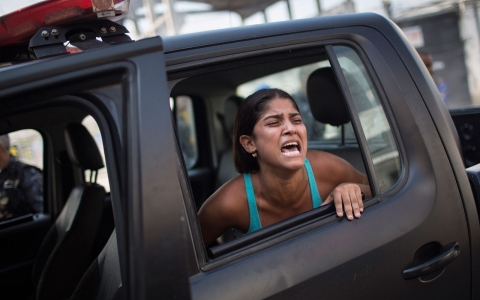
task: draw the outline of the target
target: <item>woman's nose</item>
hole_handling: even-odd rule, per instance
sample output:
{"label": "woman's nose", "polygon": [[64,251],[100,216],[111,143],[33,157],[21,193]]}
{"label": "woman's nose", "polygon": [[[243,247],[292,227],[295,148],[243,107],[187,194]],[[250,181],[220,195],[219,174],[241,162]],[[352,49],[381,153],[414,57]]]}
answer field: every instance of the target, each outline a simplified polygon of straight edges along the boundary
{"label": "woman's nose", "polygon": [[292,122],[288,121],[287,120],[284,124],[284,129],[283,133],[286,134],[295,134],[296,132],[295,126],[294,126]]}

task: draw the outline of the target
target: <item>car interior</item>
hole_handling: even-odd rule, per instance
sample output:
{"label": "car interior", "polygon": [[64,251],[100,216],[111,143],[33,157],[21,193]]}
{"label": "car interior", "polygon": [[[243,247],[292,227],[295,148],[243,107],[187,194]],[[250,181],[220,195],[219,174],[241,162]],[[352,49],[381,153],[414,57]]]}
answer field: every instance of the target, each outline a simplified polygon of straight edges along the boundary
{"label": "car interior", "polygon": [[[241,101],[256,90],[266,87],[277,87],[285,90],[292,95],[297,102],[307,129],[309,144],[309,149],[327,151],[346,160],[362,173],[366,170],[362,154],[352,127],[348,110],[329,62],[324,48],[316,47],[298,50],[293,50],[232,62],[221,70],[213,68],[199,71],[197,75],[178,80],[184,74],[173,74],[168,78],[177,82],[170,93],[173,101],[179,98],[190,98],[195,118],[192,122],[191,133],[197,135],[196,141],[205,143],[198,146],[199,155],[197,160],[189,166],[188,173],[197,211],[208,197],[219,187],[239,174],[234,168],[231,140],[234,119]],[[326,206],[293,219],[273,225],[251,234],[247,238],[235,239],[231,232],[227,232],[213,245],[207,249],[208,257],[212,259],[225,255],[299,224],[318,217],[332,213],[332,207]],[[183,134],[178,123],[182,116],[176,113],[178,139],[188,139],[188,135]],[[186,145],[180,141],[180,145]]]}
{"label": "car interior", "polygon": [[[35,97],[45,97],[35,106],[26,106],[14,112],[0,113],[0,134],[10,133],[26,129],[38,130],[43,140],[44,212],[29,218],[0,224],[0,239],[13,247],[0,247],[0,256],[9,257],[8,264],[0,266],[0,278],[8,276],[14,290],[22,290],[18,298],[28,298],[34,293],[38,299],[52,299],[60,295],[65,298],[82,299],[102,294],[110,300],[121,296],[122,292],[114,221],[110,194],[103,184],[97,183],[98,171],[105,166],[102,140],[94,139],[83,123],[93,112],[78,103],[90,98],[88,89],[51,96],[48,92]],[[314,47],[240,59],[183,73],[169,73],[171,92],[170,104],[175,117],[178,142],[183,152],[183,159],[195,207],[197,211],[216,189],[238,174],[234,168],[231,149],[231,134],[236,112],[243,99],[261,87],[279,87],[291,94],[296,100],[308,131],[309,149],[328,151],[345,159],[364,174],[366,169],[363,156],[350,120],[350,116],[324,47]],[[227,232],[214,246],[204,250],[210,260],[227,255],[272,235],[279,234],[284,230],[329,214],[333,214],[333,207],[328,205],[258,231],[245,238],[235,239]],[[61,294],[55,284],[60,277],[63,281]],[[190,218],[196,218],[196,211],[187,212]],[[109,173],[109,181],[117,180]],[[114,280],[106,280],[107,273]],[[25,282],[32,282],[26,289]]]}
{"label": "car interior", "polygon": [[[309,139],[309,148],[331,152],[347,160],[359,170],[365,172],[363,161],[344,101],[333,73],[329,67],[329,63],[324,49],[317,47],[303,50],[281,52],[276,54],[232,62],[228,69],[191,76],[176,83],[171,92],[172,99],[180,97],[190,97],[195,115],[195,125],[197,141],[206,141],[205,145],[198,145],[199,159],[188,170],[194,198],[198,209],[214,190],[238,174],[234,168],[231,150],[231,136],[235,115],[240,101],[260,87],[282,87],[296,99],[306,125]],[[327,87],[329,91],[329,97],[322,97],[322,101],[318,101],[316,88]],[[317,69],[323,69],[328,74],[321,76],[309,76]],[[183,74],[174,74],[169,78],[176,79]],[[312,96],[307,97],[308,85]],[[184,137],[179,129],[179,140]],[[203,180],[209,176],[208,185]],[[316,110],[310,109],[313,102]],[[201,178],[197,178],[196,174],[202,174]],[[241,69],[236,64],[242,64]]]}
{"label": "car interior", "polygon": [[[25,216],[19,220],[6,221],[0,233],[0,239],[9,243],[10,247],[1,247],[0,253],[8,258],[9,268],[19,269],[17,272],[9,273],[9,281],[17,285],[18,297],[22,299],[22,293],[36,294],[36,299],[68,298],[91,263],[98,255],[104,246],[112,231],[114,226],[110,196],[102,185],[97,183],[97,171],[104,167],[103,158],[92,136],[81,122],[90,114],[77,106],[58,106],[28,110],[2,118],[4,126],[15,132],[21,131],[26,128],[36,130],[43,140],[44,212],[31,216]],[[30,287],[26,288],[25,283],[30,283]]]}
{"label": "car interior", "polygon": [[[69,297],[87,268],[100,251],[99,245],[105,245],[107,236],[101,234],[105,231],[110,233],[115,224],[107,224],[108,220],[113,221],[112,217],[101,219],[104,215],[104,203],[108,203],[105,213],[112,214],[111,209],[108,209],[109,202],[104,187],[96,183],[97,171],[104,167],[102,157],[93,138],[83,125],[76,123],[69,123],[65,129],[65,139],[69,160],[84,173],[88,169],[91,173],[90,180],[75,185],[72,190],[54,224],[45,237],[38,252],[33,269],[33,277],[36,288],[37,299],[51,299],[59,295],[65,298]],[[62,286],[58,287],[58,282],[62,282]],[[107,226],[102,230],[100,226]],[[83,251],[78,251],[79,247]]]}

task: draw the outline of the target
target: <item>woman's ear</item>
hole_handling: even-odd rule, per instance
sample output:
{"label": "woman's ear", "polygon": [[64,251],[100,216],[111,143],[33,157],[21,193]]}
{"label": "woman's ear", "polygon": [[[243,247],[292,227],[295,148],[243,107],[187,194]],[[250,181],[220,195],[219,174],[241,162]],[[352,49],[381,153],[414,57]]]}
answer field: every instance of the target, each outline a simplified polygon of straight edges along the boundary
{"label": "woman's ear", "polygon": [[251,136],[245,135],[241,135],[239,139],[240,143],[248,153],[253,153],[257,151],[254,141]]}

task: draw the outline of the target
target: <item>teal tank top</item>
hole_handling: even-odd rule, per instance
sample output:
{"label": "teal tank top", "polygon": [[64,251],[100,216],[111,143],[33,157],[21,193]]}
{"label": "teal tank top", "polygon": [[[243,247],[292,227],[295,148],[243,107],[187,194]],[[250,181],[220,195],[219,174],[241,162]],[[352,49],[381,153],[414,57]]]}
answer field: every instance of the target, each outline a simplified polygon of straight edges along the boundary
{"label": "teal tank top", "polygon": [[[250,223],[249,230],[245,233],[243,233],[237,229],[234,229],[234,233],[237,237],[241,237],[245,235],[261,229],[262,227],[256,203],[255,193],[254,192],[250,173],[244,173],[244,179],[249,210],[250,218]],[[308,160],[306,158],[304,163],[307,173],[310,190],[312,198],[312,203],[313,209],[320,207],[322,202],[321,197],[319,193],[311,166]]]}

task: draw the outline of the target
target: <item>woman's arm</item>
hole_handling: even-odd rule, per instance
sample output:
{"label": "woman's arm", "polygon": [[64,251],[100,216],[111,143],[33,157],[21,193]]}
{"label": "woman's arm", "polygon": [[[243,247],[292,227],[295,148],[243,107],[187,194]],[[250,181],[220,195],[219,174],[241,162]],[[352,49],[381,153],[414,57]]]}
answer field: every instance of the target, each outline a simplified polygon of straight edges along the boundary
{"label": "woman's arm", "polygon": [[245,212],[243,211],[246,207],[248,215],[248,209],[245,198],[242,202],[241,196],[245,194],[244,187],[239,185],[243,184],[243,182],[239,182],[238,177],[227,183],[216,191],[202,206],[198,213],[204,243],[207,247],[225,232],[228,228],[242,228],[241,217]]}
{"label": "woman's arm", "polygon": [[363,191],[369,192],[369,187],[370,186],[356,183],[341,183],[333,189],[323,204],[327,204],[333,202],[335,206],[336,210],[337,216],[341,217],[345,214],[348,220],[353,220],[354,216],[359,219],[364,209],[362,197],[363,192],[367,198],[367,194]]}
{"label": "woman's arm", "polygon": [[369,182],[367,176],[359,172],[349,163],[343,159],[334,155],[325,152],[313,151],[311,156],[315,166],[313,172],[323,172],[320,174],[328,174],[328,176],[322,178],[325,185],[333,187],[322,205],[334,202],[337,214],[340,218],[345,214],[349,220],[353,220],[354,217],[359,218],[364,209],[363,205],[362,192],[365,200],[371,197],[371,192]]}
{"label": "woman's arm", "polygon": [[204,204],[201,208],[198,214],[203,239],[205,246],[209,246],[213,241],[224,233],[228,228],[223,220],[223,216],[221,206],[218,205],[218,201],[215,201],[210,197]]}

